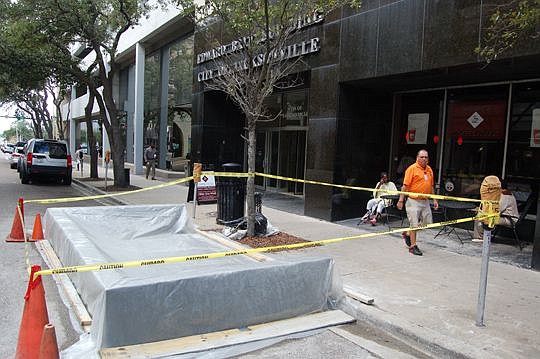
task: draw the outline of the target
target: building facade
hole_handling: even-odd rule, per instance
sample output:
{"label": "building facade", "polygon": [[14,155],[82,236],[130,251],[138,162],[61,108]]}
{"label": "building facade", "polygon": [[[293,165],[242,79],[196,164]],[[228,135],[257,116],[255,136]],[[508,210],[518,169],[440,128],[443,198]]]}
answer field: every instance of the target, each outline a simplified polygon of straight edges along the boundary
{"label": "building facade", "polygon": [[[430,164],[435,171],[438,193],[459,196],[478,197],[480,184],[485,175],[496,175],[508,181],[510,188],[536,198],[528,213],[527,239],[532,240],[535,230],[540,171],[540,39],[529,37],[500,59],[487,65],[476,52],[495,2],[415,0],[392,1],[365,0],[359,10],[341,10],[302,32],[302,40],[319,39],[320,50],[304,58],[310,67],[301,74],[305,79],[302,86],[274,94],[267,100],[272,113],[282,113],[276,121],[259,126],[257,134],[257,171],[284,176],[332,183],[374,187],[381,171],[387,171],[398,186],[402,183],[404,168],[413,161],[419,149],[426,148],[430,155]],[[202,163],[245,162],[245,152],[242,145],[243,117],[223,96],[205,90],[199,79],[195,78],[193,130],[193,150]],[[258,179],[258,184],[264,188],[304,196],[306,215],[333,221],[361,216],[370,194],[365,192],[350,192],[343,196],[338,189],[269,179]],[[223,153],[214,143],[234,144]],[[209,49],[198,49],[198,54]]]}
{"label": "building facade", "polygon": [[[502,1],[468,0],[364,0],[359,10],[343,9],[302,30],[298,37],[318,48],[303,58],[308,66],[299,74],[303,80],[299,86],[274,93],[266,101],[276,120],[259,125],[257,132],[257,171],[289,177],[332,183],[373,187],[382,171],[388,171],[391,178],[399,187],[405,167],[413,161],[418,149],[428,149],[439,194],[478,197],[480,184],[485,175],[496,175],[508,181],[511,189],[533,196],[536,203],[529,210],[525,239],[540,237],[540,227],[537,220],[540,165],[540,39],[531,37],[525,39],[500,59],[487,65],[476,52],[493,7]],[[119,58],[124,68],[118,79],[118,102],[125,113],[126,161],[134,164],[137,173],[142,173],[142,151],[145,145],[155,143],[160,152],[171,154],[160,158],[159,167],[182,170],[187,157],[215,167],[228,162],[246,163],[244,116],[224,94],[205,89],[204,64],[197,64],[197,56],[209,51],[200,33],[178,14],[169,13],[150,20],[150,25],[127,37]],[[259,188],[302,196],[306,215],[333,221],[360,216],[369,196],[366,192],[341,193],[336,188],[257,178]],[[72,110],[74,120],[81,119],[84,112]],[[84,95],[78,107],[84,108]]]}

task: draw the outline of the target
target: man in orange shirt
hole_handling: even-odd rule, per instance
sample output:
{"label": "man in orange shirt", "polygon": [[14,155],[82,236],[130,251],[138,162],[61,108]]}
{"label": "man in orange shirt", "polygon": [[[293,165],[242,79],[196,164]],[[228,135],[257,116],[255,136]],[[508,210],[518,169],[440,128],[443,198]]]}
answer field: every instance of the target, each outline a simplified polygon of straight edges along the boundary
{"label": "man in orange shirt", "polygon": [[[433,171],[428,164],[429,157],[427,150],[420,150],[417,155],[416,162],[408,167],[405,173],[402,189],[405,192],[412,192],[422,194],[434,194],[434,178]],[[432,223],[432,214],[428,198],[422,196],[410,195],[406,203],[406,211],[411,227],[417,227],[422,224],[427,224]],[[418,255],[422,255],[422,253],[416,244],[416,231],[410,231],[409,234],[403,231],[403,236],[411,254]],[[402,210],[405,196],[401,193],[397,204],[397,208]],[[438,210],[438,201],[434,198],[434,209]]]}

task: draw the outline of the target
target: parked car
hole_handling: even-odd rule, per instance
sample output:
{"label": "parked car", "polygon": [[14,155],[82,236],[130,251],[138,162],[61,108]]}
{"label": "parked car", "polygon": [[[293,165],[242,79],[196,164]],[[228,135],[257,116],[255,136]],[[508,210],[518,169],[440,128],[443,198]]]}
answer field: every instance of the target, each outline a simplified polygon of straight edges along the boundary
{"label": "parked car", "polygon": [[12,153],[15,149],[15,145],[9,143],[4,146],[4,152],[7,153]]}
{"label": "parked car", "polygon": [[22,184],[27,184],[33,179],[37,177],[49,178],[54,177],[60,179],[66,185],[70,185],[72,181],[72,158],[69,152],[69,147],[65,141],[42,139],[31,139],[26,145],[24,153],[24,160],[21,161],[19,175]]}
{"label": "parked car", "polygon": [[24,147],[16,147],[15,152],[14,150],[11,154],[10,167],[12,169],[18,168],[19,159],[22,157],[24,157]]}

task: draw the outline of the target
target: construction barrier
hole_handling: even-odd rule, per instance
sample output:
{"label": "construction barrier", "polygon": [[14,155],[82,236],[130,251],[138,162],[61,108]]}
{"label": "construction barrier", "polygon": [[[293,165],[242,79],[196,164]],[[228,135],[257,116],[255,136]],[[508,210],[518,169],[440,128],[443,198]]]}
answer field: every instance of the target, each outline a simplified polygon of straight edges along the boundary
{"label": "construction barrier", "polygon": [[[488,204],[499,202],[432,194],[426,194],[421,196],[434,199],[481,203],[487,203],[486,207],[490,213],[479,211],[477,216],[423,225],[418,227],[412,227],[400,228],[382,232],[369,233],[355,236],[337,238],[301,243],[243,250],[176,257],[99,264],[67,267],[38,271],[35,276],[44,275],[84,272],[117,269],[183,262],[198,260],[203,260],[243,254],[267,252],[279,250],[295,249],[318,245],[322,245],[355,239],[365,238],[413,230],[432,228],[497,217],[499,213],[491,213],[491,209],[496,207]],[[79,197],[52,199],[28,200],[23,202],[38,204],[45,204],[80,201],[127,195],[167,187],[192,180],[193,176],[138,190],[109,194]],[[225,177],[247,177],[258,176],[282,180],[299,182],[307,184],[321,185],[345,189],[373,192],[373,188],[332,184],[316,181],[298,179],[261,173],[246,173],[224,172],[205,171],[200,174]],[[392,194],[417,195],[417,193],[398,191],[384,190],[385,193]]]}
{"label": "construction barrier", "polygon": [[257,248],[253,248],[234,251],[218,252],[176,257],[158,258],[133,261],[117,262],[96,264],[77,266],[64,267],[39,271],[34,274],[35,276],[87,272],[151,266],[193,261],[214,259],[218,258],[255,253],[270,252],[280,250],[295,249],[335,243],[350,240],[372,237],[407,231],[433,228],[472,221],[485,219],[496,215],[486,215],[477,216],[423,225],[416,227],[409,227],[399,228],[382,232],[368,233],[352,236],[320,240],[301,243]]}

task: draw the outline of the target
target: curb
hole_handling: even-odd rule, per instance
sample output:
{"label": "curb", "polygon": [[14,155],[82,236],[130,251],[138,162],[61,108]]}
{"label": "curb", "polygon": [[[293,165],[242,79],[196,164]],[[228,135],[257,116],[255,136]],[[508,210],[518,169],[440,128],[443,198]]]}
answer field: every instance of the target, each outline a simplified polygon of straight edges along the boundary
{"label": "curb", "polygon": [[474,358],[483,357],[489,354],[488,352],[481,350],[466,343],[430,329],[400,318],[392,313],[386,312],[374,306],[367,306],[357,302],[350,298],[346,297],[344,301],[340,306],[343,311],[361,321],[367,323],[387,332],[391,335],[429,356],[433,356],[439,358]]}
{"label": "curb", "polygon": [[[72,182],[94,194],[100,195],[105,194],[107,194],[107,192],[101,190],[91,185],[90,185],[78,180],[79,179],[72,178]],[[130,203],[122,200],[115,197],[108,197],[107,200],[109,200],[118,205],[130,205]]]}

